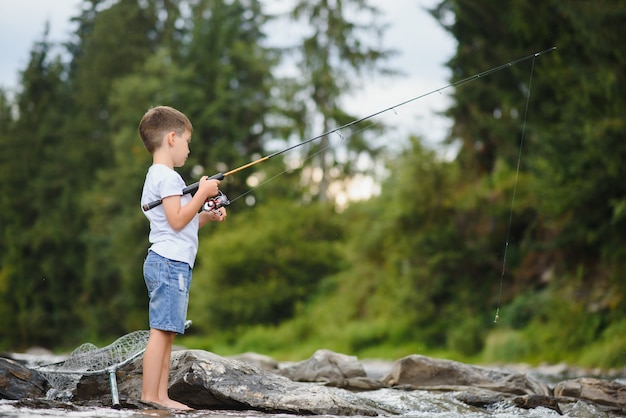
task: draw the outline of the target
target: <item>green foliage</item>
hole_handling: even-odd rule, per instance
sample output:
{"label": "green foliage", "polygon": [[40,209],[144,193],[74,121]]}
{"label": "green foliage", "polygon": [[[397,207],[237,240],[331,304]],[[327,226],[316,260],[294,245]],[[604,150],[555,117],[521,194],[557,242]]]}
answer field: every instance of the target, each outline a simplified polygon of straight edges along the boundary
{"label": "green foliage", "polygon": [[[223,172],[249,162],[254,155],[258,159],[264,152],[264,141],[270,140],[273,127],[267,115],[273,112],[273,101],[271,90],[275,85],[273,71],[278,62],[276,54],[271,48],[264,47],[266,15],[262,13],[260,1],[237,1],[227,2],[212,0],[202,0],[193,5],[189,28],[190,41],[180,52],[180,66],[184,69],[178,82],[171,85],[171,97],[167,101],[180,104],[181,109],[189,116],[194,126],[194,138],[191,155],[183,172],[190,174],[196,165],[205,169],[208,175]],[[229,178],[229,192],[239,194],[247,190],[244,175]]]}
{"label": "green foliage", "polygon": [[549,293],[545,291],[541,292],[532,291],[528,291],[519,295],[514,299],[508,305],[503,307],[499,322],[501,326],[511,328],[515,330],[520,330],[526,328],[534,318],[541,317],[546,317],[547,305],[550,299]]}
{"label": "green foliage", "polygon": [[505,328],[501,328],[493,331],[488,335],[483,352],[483,361],[490,363],[504,363],[535,362],[539,359],[543,360],[544,351],[537,351],[538,347],[534,343],[533,336],[521,331]]}
{"label": "green foliage", "polygon": [[540,292],[528,292],[502,308],[501,319],[498,328],[489,334],[483,356],[485,362],[528,362],[536,364],[543,362],[557,363],[562,362],[608,368],[623,365],[624,352],[616,347],[624,341],[620,332],[624,325],[622,318],[616,317],[617,312],[604,309],[600,310],[589,305],[587,299],[579,296],[586,293],[584,283],[572,285],[577,280],[560,280],[558,284]]}
{"label": "green foliage", "polygon": [[[0,304],[7,315],[3,318],[7,325],[0,330],[0,336],[4,344],[23,345],[29,342],[51,345],[63,340],[65,336],[58,336],[58,330],[75,320],[75,307],[68,307],[67,300],[76,300],[79,293],[78,284],[81,278],[83,253],[79,237],[84,226],[84,218],[76,202],[76,193],[84,183],[81,175],[86,163],[75,153],[76,146],[68,135],[66,115],[72,113],[73,109],[67,90],[63,84],[64,70],[59,61],[50,57],[50,45],[45,38],[33,48],[28,66],[22,74],[22,90],[16,97],[15,108],[5,108],[1,140],[3,150],[0,162],[0,190],[2,255],[0,260],[1,280]],[[13,117],[15,111],[20,117]]]}
{"label": "green foliage", "polygon": [[611,368],[621,368],[626,362],[626,352],[624,348],[626,345],[626,322],[621,318],[616,318],[602,333],[597,339],[585,342],[587,347],[581,354],[580,357],[571,361],[582,364],[587,364],[606,369]]}
{"label": "green foliage", "polygon": [[316,291],[322,279],[342,269],[340,243],[343,232],[338,220],[329,207],[302,206],[289,202],[275,202],[275,205],[232,213],[229,217],[229,225],[211,226],[213,234],[204,236],[195,271],[190,311],[199,320],[201,328],[219,330],[236,330],[245,325],[276,324],[295,316],[298,306],[309,301]]}
{"label": "green foliage", "polygon": [[[432,13],[459,41],[457,52],[449,64],[455,81],[510,60],[555,45],[557,50],[505,72],[489,75],[489,82],[468,84],[454,91],[454,105],[447,111],[454,121],[450,142],[461,141],[458,159],[468,178],[476,175],[476,183],[484,182],[503,160],[509,166],[514,166],[518,157],[520,135],[510,135],[526,127],[520,178],[529,194],[516,201],[516,208],[524,207],[521,216],[514,213],[511,234],[518,242],[507,262],[514,277],[505,277],[503,317],[502,326],[516,330],[490,333],[486,350],[488,358],[495,352],[515,353],[505,358],[528,359],[537,353],[544,359],[577,361],[586,344],[597,339],[614,314],[623,310],[623,280],[619,279],[623,244],[621,202],[624,196],[623,147],[616,138],[623,138],[624,86],[623,70],[626,57],[609,46],[625,35],[625,27],[619,21],[626,13],[626,6],[609,1],[589,2],[548,1],[531,6],[518,2],[443,0]],[[521,112],[528,96],[530,100],[528,114]],[[531,64],[533,69],[532,90],[528,74]],[[494,350],[490,345],[506,347]]]}

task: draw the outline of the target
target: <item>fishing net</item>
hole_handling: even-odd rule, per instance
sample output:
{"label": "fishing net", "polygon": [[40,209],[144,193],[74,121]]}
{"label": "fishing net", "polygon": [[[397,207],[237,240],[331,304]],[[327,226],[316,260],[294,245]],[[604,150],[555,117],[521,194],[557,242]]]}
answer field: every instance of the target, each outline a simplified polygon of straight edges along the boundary
{"label": "fishing net", "polygon": [[115,373],[118,369],[131,362],[145,351],[149,335],[149,330],[140,330],[132,332],[121,337],[106,347],[99,348],[90,343],[83,344],[75,349],[65,361],[38,367],[37,369],[49,381],[51,388],[47,395],[49,399],[71,399],[72,395],[81,376],[109,373],[112,396],[115,404],[117,396],[117,386],[115,378]]}

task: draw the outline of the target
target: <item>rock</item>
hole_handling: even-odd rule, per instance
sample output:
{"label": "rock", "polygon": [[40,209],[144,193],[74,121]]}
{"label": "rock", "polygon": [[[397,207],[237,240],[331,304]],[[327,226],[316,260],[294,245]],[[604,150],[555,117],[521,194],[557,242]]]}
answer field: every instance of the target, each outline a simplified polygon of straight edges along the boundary
{"label": "rock", "polygon": [[381,380],[367,377],[357,377],[353,378],[349,378],[334,382],[326,382],[325,384],[326,386],[342,388],[352,391],[366,391],[377,390],[382,389],[387,387]]}
{"label": "rock", "polygon": [[253,353],[246,353],[242,355],[230,357],[234,359],[239,360],[298,382],[317,382],[322,383],[326,386],[346,389],[352,391],[362,391],[377,390],[387,386],[378,379],[370,378],[365,375],[365,370],[355,357],[333,352],[328,350],[319,350],[309,359],[298,363],[294,363],[279,367],[279,363],[269,357]]}
{"label": "rock", "polygon": [[343,354],[336,353],[329,350],[318,350],[310,358],[279,370],[278,373],[294,381],[307,382],[341,382],[346,379],[355,378],[362,378],[366,377],[365,369],[361,363],[359,363],[356,357]]}
{"label": "rock", "polygon": [[190,350],[173,359],[176,371],[172,377],[170,388],[170,397],[197,408],[211,408],[248,409],[276,413],[290,413],[302,415],[351,415],[376,416],[380,412],[372,406],[368,405],[348,392],[337,389],[332,390],[315,384],[296,382],[276,374],[267,372],[249,364],[236,360],[227,359],[205,351]]}
{"label": "rock", "polygon": [[626,386],[615,381],[611,381],[594,378],[579,378],[577,379],[564,381],[557,384],[554,389],[554,393],[556,397],[568,397],[585,400],[596,404],[605,406],[610,408],[610,410],[626,414]]}
{"label": "rock", "polygon": [[492,383],[488,383],[480,385],[481,387],[504,393],[508,393],[516,395],[535,395],[548,397],[552,396],[552,392],[547,384],[527,374],[513,373],[515,374],[506,375]]}
{"label": "rock", "polygon": [[[116,371],[116,379],[120,400],[124,399],[123,404],[129,400],[138,400],[141,398],[142,380],[142,365],[143,359],[140,357],[127,365]],[[95,400],[99,400],[106,405],[110,405],[112,400],[109,378],[108,374],[101,374],[82,376],[77,384],[75,392],[75,399],[80,402]]]}
{"label": "rock", "polygon": [[533,394],[547,396],[553,395],[548,386],[542,382],[525,374],[509,373],[484,367],[469,365],[449,360],[436,359],[419,355],[411,355],[397,361],[394,365],[390,374],[383,378],[383,382],[391,387],[398,387],[406,389],[421,389],[436,388],[440,390],[457,390],[461,387],[477,387],[501,393],[507,393],[517,395]]}
{"label": "rock", "polygon": [[44,397],[49,387],[47,380],[41,374],[22,365],[12,360],[0,358],[0,399],[17,400],[24,398],[31,398]]}
{"label": "rock", "polygon": [[26,398],[19,401],[13,405],[18,408],[41,409],[59,409],[69,411],[76,411],[80,409],[74,404],[69,402],[65,402],[45,399],[39,398]]}
{"label": "rock", "polygon": [[534,395],[525,395],[527,396],[517,397],[513,399],[513,404],[520,408],[527,409],[533,409],[538,407],[542,407],[556,411],[559,415],[563,415],[556,398],[552,396]]}
{"label": "rock", "polygon": [[490,394],[488,395],[480,394],[460,393],[455,396],[456,399],[468,405],[475,406],[481,408],[490,407],[497,404],[505,401],[506,397],[500,394]]}
{"label": "rock", "polygon": [[[99,399],[108,404],[110,404],[111,397],[109,377],[108,374],[102,373],[104,374],[86,375],[81,377],[76,386],[75,397],[78,400],[83,401]],[[124,369],[116,372],[118,387],[118,392],[121,393],[119,389],[120,379],[128,378]],[[141,385],[140,375],[135,375],[135,379],[133,379],[133,386],[139,385],[139,389]],[[140,398],[141,393],[136,391],[131,398],[141,399]]]}

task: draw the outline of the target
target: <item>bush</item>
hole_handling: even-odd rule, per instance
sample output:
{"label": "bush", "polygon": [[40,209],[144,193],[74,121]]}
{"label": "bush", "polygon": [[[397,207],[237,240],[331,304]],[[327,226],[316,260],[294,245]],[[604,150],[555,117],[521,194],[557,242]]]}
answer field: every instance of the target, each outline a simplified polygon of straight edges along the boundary
{"label": "bush", "polygon": [[225,331],[236,329],[242,326],[275,325],[294,317],[298,304],[308,302],[317,292],[324,278],[334,274],[342,268],[341,248],[338,243],[343,234],[338,217],[331,208],[314,205],[300,206],[291,203],[284,203],[279,205],[267,206],[229,215],[229,222],[214,227],[229,229],[203,238],[193,281],[190,299],[190,314],[199,319],[202,327]]}

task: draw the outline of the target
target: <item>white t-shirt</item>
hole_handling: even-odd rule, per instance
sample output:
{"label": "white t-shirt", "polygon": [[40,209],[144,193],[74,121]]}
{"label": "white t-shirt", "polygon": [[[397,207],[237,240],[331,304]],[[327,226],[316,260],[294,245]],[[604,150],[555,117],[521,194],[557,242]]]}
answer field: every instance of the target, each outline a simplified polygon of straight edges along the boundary
{"label": "white t-shirt", "polygon": [[[199,218],[198,214],[180,231],[173,231],[166,218],[162,204],[148,211],[143,211],[150,222],[150,229],[149,240],[151,244],[150,250],[166,258],[187,263],[193,268],[198,248],[198,238]],[[183,194],[182,190],[187,186],[179,173],[162,164],[155,164],[149,168],[144,185],[141,200],[141,205],[157,200],[176,195],[181,195],[181,206],[187,204],[192,198],[191,194]]]}

